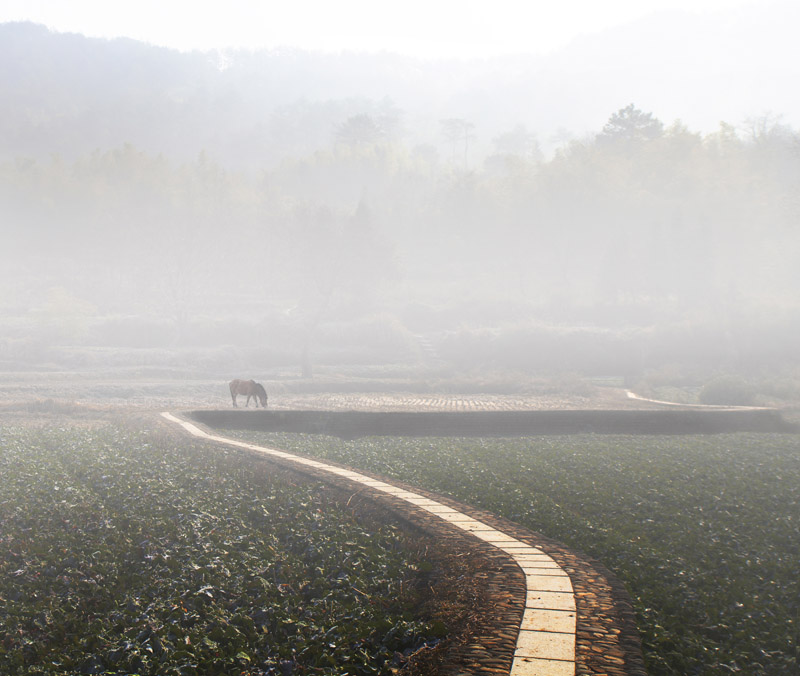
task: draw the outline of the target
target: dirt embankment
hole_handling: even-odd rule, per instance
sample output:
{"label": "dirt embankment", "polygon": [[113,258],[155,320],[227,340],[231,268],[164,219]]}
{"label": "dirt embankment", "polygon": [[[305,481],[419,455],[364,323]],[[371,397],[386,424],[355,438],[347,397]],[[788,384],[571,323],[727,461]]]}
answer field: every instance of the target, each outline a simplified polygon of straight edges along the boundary
{"label": "dirt embankment", "polygon": [[[629,399],[621,388],[605,387],[587,387],[578,392],[561,391],[549,387],[532,388],[528,391],[503,393],[474,387],[465,389],[445,384],[440,391],[425,383],[404,381],[312,380],[261,379],[269,396],[269,408],[275,410],[456,411],[482,411],[608,409],[635,409],[649,406]],[[61,372],[0,373],[0,404],[29,404],[48,401],[98,407],[130,407],[163,410],[202,408],[232,408],[227,379],[219,377],[196,378],[131,376],[126,374],[105,374]]]}
{"label": "dirt embankment", "polygon": [[[312,381],[264,378],[263,382],[269,395],[268,411],[285,413],[322,412],[330,413],[459,414],[475,414],[475,424],[485,424],[480,416],[487,414],[536,413],[538,428],[522,427],[514,432],[515,421],[507,430],[514,434],[547,430],[555,432],[670,432],[665,427],[671,416],[688,420],[687,432],[722,431],[719,425],[708,426],[704,414],[696,418],[705,422],[695,422],[689,414],[675,414],[691,407],[667,406],[654,401],[630,398],[624,388],[589,384],[561,389],[545,383],[515,393],[482,392],[477,388],[443,387],[442,392],[425,392],[426,383],[403,381],[316,379]],[[118,414],[129,415],[136,411],[176,411],[199,410],[233,411],[226,378],[212,376],[201,378],[134,376],[130,374],[58,372],[0,373],[0,416],[7,420],[13,418],[43,420],[69,417],[74,423]],[[744,426],[722,425],[727,432],[742,429],[777,430],[773,413],[755,413]],[[648,422],[647,411],[668,411],[666,416],[656,416],[660,423]],[[506,421],[501,416],[494,418],[507,426],[514,416]],[[783,417],[794,422],[791,412],[783,411]],[[612,416],[617,421],[611,430],[607,422]],[[614,412],[599,416],[600,411]]]}

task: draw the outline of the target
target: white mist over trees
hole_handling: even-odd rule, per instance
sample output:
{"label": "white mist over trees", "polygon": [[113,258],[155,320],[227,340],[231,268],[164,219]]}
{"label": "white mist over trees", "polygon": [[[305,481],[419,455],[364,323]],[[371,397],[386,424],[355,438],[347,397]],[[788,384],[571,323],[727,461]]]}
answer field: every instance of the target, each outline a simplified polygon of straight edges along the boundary
{"label": "white mist over trees", "polygon": [[[446,113],[434,100],[428,108],[406,109],[389,98],[339,95],[317,57],[299,52],[243,57],[242,65],[221,69],[201,54],[182,55],[128,41],[110,42],[50,34],[37,26],[9,24],[0,27],[4,90],[12,95],[0,121],[0,215],[3,231],[0,313],[7,318],[0,336],[0,362],[52,358],[54,345],[112,345],[148,348],[225,345],[258,347],[265,367],[298,363],[300,347],[328,360],[419,360],[419,335],[435,342],[437,355],[458,369],[494,369],[534,373],[557,370],[626,375],[679,362],[708,370],[768,368],[800,358],[791,336],[800,335],[799,135],[775,116],[754,117],[745,131],[726,123],[703,134],[623,99],[594,130],[543,153],[535,125],[520,108],[513,123],[482,128],[479,120]],[[414,88],[414,63],[397,57],[341,55],[340,71],[384,77],[393,69]]]}

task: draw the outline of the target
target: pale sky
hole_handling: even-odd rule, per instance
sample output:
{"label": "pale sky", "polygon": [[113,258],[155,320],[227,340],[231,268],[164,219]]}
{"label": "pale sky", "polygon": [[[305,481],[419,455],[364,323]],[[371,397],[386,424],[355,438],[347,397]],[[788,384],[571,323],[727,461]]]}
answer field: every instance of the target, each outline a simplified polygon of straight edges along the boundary
{"label": "pale sky", "polygon": [[291,46],[324,51],[389,51],[429,57],[450,56],[472,57],[512,53],[544,53],[568,44],[575,37],[631,21],[661,10],[680,10],[698,13],[732,9],[748,4],[753,0],[535,0],[280,0],[228,0],[212,3],[189,0],[4,0],[0,1],[0,22],[27,20],[43,24],[56,31],[81,33],[93,37],[126,37],[182,50],[236,47],[253,49]]}

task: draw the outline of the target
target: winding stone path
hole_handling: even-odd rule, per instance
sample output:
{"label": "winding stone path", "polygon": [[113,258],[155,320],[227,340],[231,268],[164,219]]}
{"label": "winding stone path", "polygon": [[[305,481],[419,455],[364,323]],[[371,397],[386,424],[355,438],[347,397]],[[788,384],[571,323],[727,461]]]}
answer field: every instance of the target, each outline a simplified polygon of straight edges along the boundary
{"label": "winding stone path", "polygon": [[[631,653],[637,658],[638,640],[626,650],[623,642],[631,636],[632,613],[628,613],[628,632],[614,626],[620,615],[614,601],[599,597],[612,597],[601,571],[581,564],[577,557],[566,551],[551,554],[529,543],[518,527],[491,516],[462,511],[429,496],[348,469],[278,450],[208,433],[196,425],[164,411],[163,417],[196,437],[256,452],[378,492],[437,522],[476,539],[475,546],[488,546],[510,558],[524,577],[523,601],[517,603],[522,610],[521,619],[517,613],[515,636],[502,636],[490,646],[476,646],[476,668],[472,673],[518,676],[574,676],[578,674],[645,674],[637,659],[630,662]],[[599,618],[596,622],[578,626],[578,603]],[[605,592],[595,592],[594,585],[605,585]],[[573,577],[579,587],[577,595],[573,582]]]}

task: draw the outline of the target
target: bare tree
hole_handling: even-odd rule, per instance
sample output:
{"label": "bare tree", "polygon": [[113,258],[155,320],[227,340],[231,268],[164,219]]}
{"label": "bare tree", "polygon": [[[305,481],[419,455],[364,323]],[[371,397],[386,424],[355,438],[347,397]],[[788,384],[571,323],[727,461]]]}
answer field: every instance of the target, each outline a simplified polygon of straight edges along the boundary
{"label": "bare tree", "polygon": [[468,165],[468,151],[470,142],[476,139],[474,131],[476,125],[462,118],[449,118],[440,121],[443,135],[448,142],[452,143],[453,151],[452,159],[455,165],[456,155],[458,145],[463,141],[464,145],[464,168],[466,169]]}

